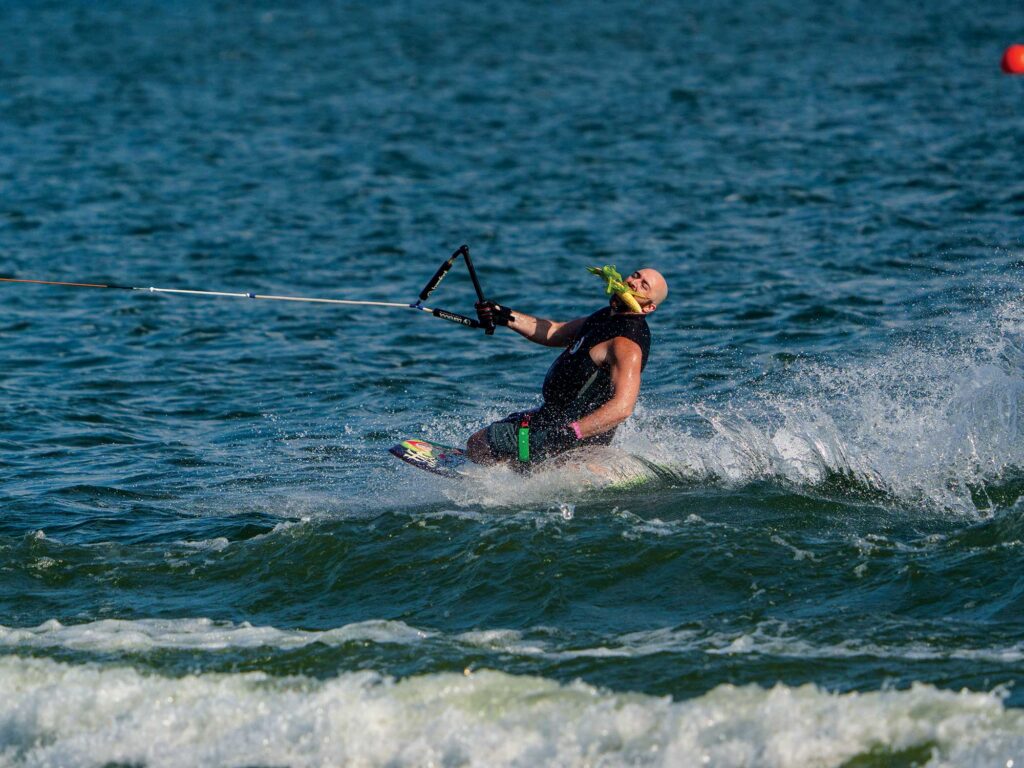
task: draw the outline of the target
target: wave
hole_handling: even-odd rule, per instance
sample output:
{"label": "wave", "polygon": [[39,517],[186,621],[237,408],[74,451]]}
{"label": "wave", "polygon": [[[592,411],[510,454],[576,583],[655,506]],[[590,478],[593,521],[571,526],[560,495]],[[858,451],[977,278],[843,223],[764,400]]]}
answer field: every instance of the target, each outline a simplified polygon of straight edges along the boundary
{"label": "wave", "polygon": [[277,678],[257,672],[168,677],[127,668],[8,657],[0,659],[0,765],[9,766],[59,765],[72,768],[116,763],[166,768],[181,766],[322,765],[613,766],[793,766],[888,765],[897,762],[939,766],[1006,765],[1024,755],[1024,713],[1004,706],[1005,691],[944,691],[921,683],[905,689],[836,694],[813,685],[761,687],[722,685],[688,701],[608,691],[579,682],[563,685],[547,679],[482,670],[425,675],[398,680],[370,672],[344,673],[325,681],[299,676]]}
{"label": "wave", "polygon": [[[939,341],[898,344],[881,357],[838,365],[818,362],[794,363],[755,393],[723,403],[711,402],[645,411],[623,430],[615,445],[696,482],[739,484],[768,480],[838,497],[869,501],[920,504],[964,512],[989,514],[997,508],[1011,506],[1021,497],[1024,475],[1024,300],[1000,305],[993,320],[977,320],[967,333]],[[690,422],[686,429],[677,427],[680,417]]]}
{"label": "wave", "polygon": [[880,635],[888,640],[871,641],[869,631],[864,638],[822,643],[809,639],[820,620],[809,623],[768,619],[748,628],[723,631],[697,625],[648,629],[603,637],[597,644],[586,644],[590,638],[542,626],[526,630],[503,628],[473,630],[453,634],[392,620],[367,620],[325,630],[286,629],[202,618],[103,620],[66,626],[53,618],[35,627],[0,627],[0,648],[16,652],[56,649],[99,654],[121,653],[140,654],[166,650],[214,653],[227,650],[271,649],[288,651],[315,645],[338,647],[352,643],[386,645],[444,644],[455,647],[455,656],[475,656],[479,651],[559,662],[587,658],[637,658],[666,653],[687,655],[784,657],[808,659],[872,658],[910,660],[966,660],[1000,664],[1018,664],[1024,660],[1024,641],[1002,645],[965,645],[966,638],[948,638],[948,626],[938,623],[919,622],[920,636],[927,635],[932,641],[893,642],[883,623],[878,625]]}
{"label": "wave", "polygon": [[286,650],[300,648],[316,643],[333,646],[354,642],[406,644],[420,641],[434,635],[431,631],[416,629],[400,621],[372,620],[354,623],[328,630],[285,630],[267,626],[254,626],[247,622],[216,621],[206,618],[179,619],[103,620],[74,625],[65,625],[53,619],[31,628],[0,627],[0,648],[64,648],[77,651],[102,652],[143,652],[156,649],[172,649],[210,651],[269,647]]}

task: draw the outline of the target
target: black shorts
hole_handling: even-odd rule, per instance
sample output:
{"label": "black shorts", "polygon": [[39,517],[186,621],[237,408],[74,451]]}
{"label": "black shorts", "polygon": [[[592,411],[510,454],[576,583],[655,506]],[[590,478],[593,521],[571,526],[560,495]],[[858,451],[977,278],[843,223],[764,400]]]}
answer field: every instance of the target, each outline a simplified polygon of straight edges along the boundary
{"label": "black shorts", "polygon": [[[499,461],[513,461],[513,466],[520,465],[518,446],[518,431],[523,417],[528,414],[532,416],[530,425],[532,429],[542,429],[553,424],[566,423],[564,418],[554,417],[547,411],[539,410],[515,412],[498,421],[493,423],[486,428],[486,437],[492,456]],[[609,444],[615,433],[614,429],[608,432],[590,437],[576,443],[576,447],[583,447]]]}
{"label": "black shorts", "polygon": [[503,419],[489,425],[486,429],[486,437],[492,456],[499,461],[514,460],[518,462],[518,429],[524,415],[534,413],[530,411],[511,413]]}

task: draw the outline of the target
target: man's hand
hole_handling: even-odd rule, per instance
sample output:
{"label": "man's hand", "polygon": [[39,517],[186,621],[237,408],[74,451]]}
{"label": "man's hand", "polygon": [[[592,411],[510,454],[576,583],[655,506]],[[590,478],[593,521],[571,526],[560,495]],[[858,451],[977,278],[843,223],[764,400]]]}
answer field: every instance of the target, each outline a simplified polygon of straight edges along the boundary
{"label": "man's hand", "polygon": [[510,309],[489,300],[475,303],[476,314],[479,320],[484,327],[492,326],[508,326],[511,321],[515,319]]}

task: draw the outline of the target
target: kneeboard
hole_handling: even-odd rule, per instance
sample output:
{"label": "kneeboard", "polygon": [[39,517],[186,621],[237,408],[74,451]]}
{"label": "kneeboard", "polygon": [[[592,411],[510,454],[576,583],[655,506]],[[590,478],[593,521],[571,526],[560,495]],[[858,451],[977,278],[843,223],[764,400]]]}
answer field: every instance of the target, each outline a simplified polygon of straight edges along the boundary
{"label": "kneeboard", "polygon": [[[613,490],[624,490],[637,487],[661,479],[672,479],[676,474],[668,467],[661,467],[645,459],[609,447],[593,447],[574,450],[548,460],[531,469],[528,475],[558,472],[567,477],[575,477],[589,487]],[[466,467],[471,463],[463,449],[438,444],[416,438],[409,438],[390,448],[389,452],[405,462],[429,472],[449,478],[463,479],[467,476]]]}
{"label": "kneeboard", "polygon": [[409,438],[388,449],[390,453],[402,460],[412,465],[432,473],[447,477],[460,477],[459,469],[470,461],[462,449],[441,445],[424,440]]}

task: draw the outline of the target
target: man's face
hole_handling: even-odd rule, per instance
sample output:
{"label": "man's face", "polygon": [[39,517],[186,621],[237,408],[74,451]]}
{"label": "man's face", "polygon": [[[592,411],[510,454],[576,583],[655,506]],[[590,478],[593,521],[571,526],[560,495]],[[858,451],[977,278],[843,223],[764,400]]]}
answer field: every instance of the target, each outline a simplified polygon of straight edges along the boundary
{"label": "man's face", "polygon": [[[664,279],[655,270],[647,269],[641,269],[634,272],[623,280],[634,293],[637,300],[644,312],[654,311],[657,302],[661,300],[665,293],[664,287]],[[617,295],[613,295],[612,302],[618,309],[625,309],[625,305],[618,299]]]}

